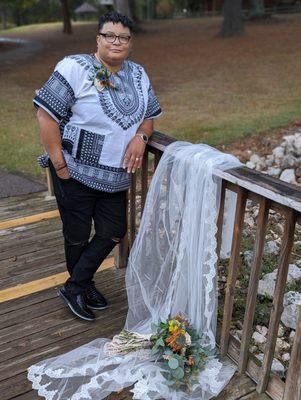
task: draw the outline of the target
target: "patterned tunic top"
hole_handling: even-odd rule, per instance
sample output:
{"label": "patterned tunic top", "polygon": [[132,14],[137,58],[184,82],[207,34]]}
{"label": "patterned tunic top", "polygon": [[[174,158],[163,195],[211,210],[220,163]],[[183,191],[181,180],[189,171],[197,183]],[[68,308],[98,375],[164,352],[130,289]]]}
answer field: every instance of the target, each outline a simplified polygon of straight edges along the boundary
{"label": "patterned tunic top", "polygon": [[[62,149],[68,168],[71,177],[92,188],[108,192],[115,192],[127,189],[130,185],[130,174],[122,167],[124,154],[128,144],[135,134],[143,120],[155,118],[161,115],[161,109],[145,70],[139,65],[129,60],[124,61],[122,68],[116,73],[111,75],[109,79],[115,88],[106,88],[99,93],[93,84],[96,69],[102,66],[93,55],[73,55],[65,58],[57,64],[53,73],[43,87],[38,91],[34,100],[35,105],[42,108],[48,113],[59,123],[62,139]],[[48,167],[49,156],[45,154],[39,158],[40,166]]]}

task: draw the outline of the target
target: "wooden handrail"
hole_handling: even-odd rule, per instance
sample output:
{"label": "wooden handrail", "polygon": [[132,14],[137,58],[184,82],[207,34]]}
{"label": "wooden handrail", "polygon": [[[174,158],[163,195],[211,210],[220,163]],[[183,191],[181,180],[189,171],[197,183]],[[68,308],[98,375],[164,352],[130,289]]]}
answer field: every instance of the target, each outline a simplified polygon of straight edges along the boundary
{"label": "wooden handrail", "polygon": [[[226,190],[237,192],[237,199],[235,223],[231,254],[230,258],[222,325],[218,333],[219,343],[222,355],[228,355],[238,364],[239,372],[246,372],[257,384],[257,390],[261,393],[265,391],[275,400],[301,400],[301,391],[299,387],[297,398],[290,387],[298,379],[301,386],[301,370],[299,357],[301,353],[301,312],[298,322],[294,343],[291,363],[286,384],[276,375],[271,372],[271,368],[283,304],[283,299],[290,258],[293,242],[296,222],[301,222],[301,188],[271,177],[261,172],[252,170],[244,166],[223,171],[218,169],[214,170],[214,175],[222,178],[222,196],[217,225],[217,254],[219,255],[222,233],[225,194]],[[267,341],[263,363],[256,359],[249,351],[249,345],[252,333],[257,296],[257,292],[268,220],[269,210],[274,210],[282,215],[286,221],[285,229],[282,241],[282,248],[279,260],[278,272],[273,301],[273,307],[270,318]],[[177,140],[157,131],[152,135],[145,152],[141,171],[134,176],[128,198],[128,217],[129,225],[128,234],[115,251],[115,266],[120,267],[126,267],[129,250],[135,238],[146,196],[151,175],[155,170],[166,147]],[[248,293],[246,297],[246,309],[241,342],[232,336],[230,332],[238,271],[246,203],[248,199],[255,201],[259,206],[259,212],[253,262],[251,267]],[[48,179],[50,189],[51,179]]]}
{"label": "wooden handrail", "polygon": [[[280,377],[271,372],[271,366],[274,355],[276,339],[281,315],[283,308],[283,298],[293,241],[296,222],[301,221],[301,188],[271,177],[261,172],[252,170],[244,166],[223,171],[215,169],[214,174],[222,179],[222,196],[218,219],[217,246],[217,254],[219,255],[222,234],[225,190],[237,192],[237,199],[235,224],[228,270],[228,276],[223,314],[223,321],[218,333],[219,343],[222,355],[228,355],[238,364],[239,372],[246,372],[257,384],[257,389],[260,393],[265,391],[275,400],[292,400],[291,392]],[[278,273],[272,311],[270,318],[266,350],[263,363],[256,359],[249,351],[249,346],[252,333],[263,252],[268,221],[269,210],[274,210],[282,215],[286,221],[285,231],[283,236],[281,253],[279,260]],[[240,253],[246,202],[249,199],[255,201],[259,206],[253,263],[251,267],[248,293],[246,297],[246,308],[241,342],[232,336],[230,332],[233,305],[235,301],[235,290],[239,266],[239,257]],[[137,216],[142,212],[151,175],[156,167],[166,147],[177,140],[160,132],[154,132],[148,144],[144,157],[142,171],[136,174],[132,182],[129,199],[129,234],[124,242],[132,245],[137,229]],[[301,338],[301,331],[299,326],[296,333],[294,349],[294,364],[300,368],[299,363],[295,355],[300,354]],[[118,266],[126,266],[128,251],[124,251],[127,245],[121,244],[118,260]],[[288,376],[296,378],[296,374],[291,368]],[[153,161],[150,163],[150,154],[153,154]],[[297,374],[301,382],[301,370]]]}

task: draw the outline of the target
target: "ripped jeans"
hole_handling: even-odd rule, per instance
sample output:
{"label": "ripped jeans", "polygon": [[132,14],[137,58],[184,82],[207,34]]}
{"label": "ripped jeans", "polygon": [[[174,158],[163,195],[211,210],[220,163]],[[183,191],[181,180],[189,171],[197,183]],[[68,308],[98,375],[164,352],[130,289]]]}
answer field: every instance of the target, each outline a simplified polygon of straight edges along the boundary
{"label": "ripped jeans", "polygon": [[[58,178],[52,165],[50,162],[50,169],[53,181],[54,190],[63,226],[63,231],[65,246],[66,265],[70,276],[66,283],[67,288],[73,293],[80,293],[84,292],[91,282],[95,273],[100,265],[117,244],[126,235],[126,191],[111,193],[107,193],[90,188],[71,178],[66,180]],[[92,221],[94,221],[95,234],[90,240]]]}

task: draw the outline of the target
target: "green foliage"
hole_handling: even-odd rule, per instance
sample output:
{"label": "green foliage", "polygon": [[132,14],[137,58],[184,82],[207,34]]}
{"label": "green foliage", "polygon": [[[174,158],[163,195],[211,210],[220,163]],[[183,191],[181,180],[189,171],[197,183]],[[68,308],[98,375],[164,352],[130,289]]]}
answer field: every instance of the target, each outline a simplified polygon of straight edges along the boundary
{"label": "green foliage", "polygon": [[198,382],[196,379],[197,375],[205,364],[207,359],[216,355],[216,350],[209,347],[203,347],[201,343],[203,339],[193,327],[189,325],[187,321],[181,317],[178,316],[166,322],[159,322],[159,324],[153,324],[152,328],[155,332],[150,339],[152,343],[152,355],[157,356],[157,358],[165,361],[163,365],[161,373],[165,380],[165,384],[175,390],[183,389],[187,392],[190,392],[192,385]]}

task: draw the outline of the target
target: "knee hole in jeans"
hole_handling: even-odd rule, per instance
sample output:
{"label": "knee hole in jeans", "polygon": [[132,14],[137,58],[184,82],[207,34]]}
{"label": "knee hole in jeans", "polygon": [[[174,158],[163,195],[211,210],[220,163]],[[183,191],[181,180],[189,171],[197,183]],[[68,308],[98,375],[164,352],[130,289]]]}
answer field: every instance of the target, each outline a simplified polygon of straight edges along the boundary
{"label": "knee hole in jeans", "polygon": [[120,243],[122,239],[121,238],[113,237],[111,239],[115,244],[119,244]]}

